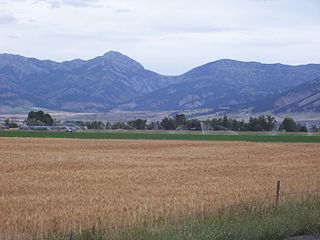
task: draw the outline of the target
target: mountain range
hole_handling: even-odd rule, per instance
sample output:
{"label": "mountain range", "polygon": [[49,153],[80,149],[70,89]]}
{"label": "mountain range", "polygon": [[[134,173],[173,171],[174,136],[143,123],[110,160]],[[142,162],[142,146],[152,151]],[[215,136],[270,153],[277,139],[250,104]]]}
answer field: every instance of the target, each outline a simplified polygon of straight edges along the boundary
{"label": "mountain range", "polygon": [[79,59],[59,63],[48,60],[42,60],[9,54],[0,54],[0,109],[30,108],[35,107],[75,112],[106,112],[113,109],[129,111],[179,111],[197,109],[209,109],[213,112],[229,113],[243,111],[258,113],[268,112],[274,114],[289,113],[320,112],[320,64],[311,64],[294,66],[279,64],[264,64],[256,62],[244,62],[226,59],[215,61],[193,69],[179,76],[165,76],[146,69],[138,62],[118,52],[111,51],[103,55],[87,61]]}

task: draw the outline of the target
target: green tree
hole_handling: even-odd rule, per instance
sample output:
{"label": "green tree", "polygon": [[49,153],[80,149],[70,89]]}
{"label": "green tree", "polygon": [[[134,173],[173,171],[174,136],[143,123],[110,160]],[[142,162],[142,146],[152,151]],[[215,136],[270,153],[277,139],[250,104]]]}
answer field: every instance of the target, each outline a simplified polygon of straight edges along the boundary
{"label": "green tree", "polygon": [[40,110],[41,111],[32,111],[28,113],[28,116],[26,121],[27,125],[44,125],[53,126],[54,121],[52,117],[48,113],[44,113],[44,112]]}
{"label": "green tree", "polygon": [[201,121],[197,119],[190,119],[186,120],[186,129],[189,130],[200,131],[201,129]]}
{"label": "green tree", "polygon": [[86,122],[85,124],[88,129],[104,129],[105,127],[105,126],[102,121],[93,121],[89,122]]}
{"label": "green tree", "polygon": [[112,125],[112,129],[128,129],[127,125],[125,123],[121,122],[117,122]]}
{"label": "green tree", "polygon": [[258,117],[250,117],[248,125],[248,130],[251,131],[271,131],[275,125],[276,123],[275,118],[269,115],[265,116],[266,115],[262,115]]}
{"label": "green tree", "polygon": [[287,132],[296,132],[298,131],[298,127],[296,123],[292,118],[288,117],[287,117],[283,120],[282,124],[281,124],[279,129]]}
{"label": "green tree", "polygon": [[270,116],[272,115],[267,115],[266,118],[266,123],[265,130],[268,131],[272,131],[274,128],[277,122],[274,117]]}
{"label": "green tree", "polygon": [[225,128],[229,128],[229,120],[227,116],[224,116],[222,122],[222,126]]}
{"label": "green tree", "polygon": [[17,128],[18,126],[18,124],[13,121],[13,117],[11,120],[11,122],[9,118],[8,117],[5,121],[5,126],[9,127],[10,128]]}
{"label": "green tree", "polygon": [[166,117],[163,120],[162,118],[161,125],[165,130],[175,130],[177,128],[175,119]]}
{"label": "green tree", "polygon": [[185,114],[176,114],[174,118],[175,121],[177,126],[185,126],[186,124],[187,119],[186,118]]}
{"label": "green tree", "polygon": [[129,120],[127,124],[132,127],[138,130],[145,130],[146,128],[146,124],[147,120],[139,119],[135,119],[137,120],[130,121]]}
{"label": "green tree", "polygon": [[262,128],[261,122],[258,118],[250,117],[248,125],[248,130],[251,131],[263,131],[263,126]]}

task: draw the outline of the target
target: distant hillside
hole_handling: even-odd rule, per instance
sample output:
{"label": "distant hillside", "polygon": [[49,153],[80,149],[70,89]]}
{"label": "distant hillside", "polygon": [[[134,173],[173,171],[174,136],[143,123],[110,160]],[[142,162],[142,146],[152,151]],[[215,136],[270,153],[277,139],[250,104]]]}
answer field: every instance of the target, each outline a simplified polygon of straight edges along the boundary
{"label": "distant hillside", "polygon": [[104,112],[114,109],[133,111],[139,110],[150,111],[176,111],[194,109],[206,109],[230,111],[234,112],[245,107],[257,111],[304,111],[308,109],[302,102],[300,108],[289,105],[301,100],[299,94],[292,93],[289,97],[284,95],[296,90],[297,86],[301,85],[306,96],[309,87],[315,88],[309,81],[320,77],[320,65],[316,64],[293,66],[278,64],[265,64],[254,62],[243,62],[231,60],[220,60],[203,65],[179,76],[164,76],[145,69],[140,63],[120,53],[111,51],[101,56],[87,61],[79,59],[60,63],[48,60],[43,61],[11,54],[0,54],[0,113],[2,109],[36,107],[58,110],[84,112]]}
{"label": "distant hillside", "polygon": [[176,83],[150,93],[145,94],[122,106],[123,109],[140,110],[148,110],[152,109],[165,110],[176,110],[200,108],[215,108],[224,107],[234,109],[234,105],[256,102],[260,99],[282,93],[316,77],[320,76],[320,65],[310,64],[311,65],[292,66],[277,64],[264,64],[253,62],[242,62],[230,60],[222,60],[210,63],[194,69],[178,77]]}
{"label": "distant hillside", "polygon": [[320,77],[318,78],[307,82],[300,85],[295,88],[284,93],[273,97],[273,99],[269,99],[268,103],[264,105],[264,109],[259,109],[259,111],[268,110],[272,110],[273,113],[276,114],[307,112],[320,112]]}
{"label": "distant hillside", "polygon": [[13,55],[5,54],[0,54],[0,96],[1,104],[7,104],[13,107],[21,104],[29,106],[44,107],[53,109],[57,109],[73,111],[104,111],[110,109],[120,103],[129,100],[142,94],[148,92],[167,86],[172,78],[166,77],[144,69],[142,65],[131,59],[117,52],[109,52],[104,55],[87,61],[81,60],[76,60],[60,63],[49,61],[41,61],[36,59]]}

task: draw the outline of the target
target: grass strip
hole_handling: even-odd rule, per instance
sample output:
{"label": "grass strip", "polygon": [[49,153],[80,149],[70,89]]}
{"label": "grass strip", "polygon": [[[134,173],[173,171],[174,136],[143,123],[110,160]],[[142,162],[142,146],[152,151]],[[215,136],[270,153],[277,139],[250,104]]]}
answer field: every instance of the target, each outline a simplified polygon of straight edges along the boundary
{"label": "grass strip", "polygon": [[281,134],[277,135],[255,134],[241,134],[237,135],[215,134],[184,133],[175,133],[161,132],[157,133],[151,132],[102,132],[76,132],[72,133],[60,132],[36,131],[0,131],[0,137],[9,137],[32,138],[63,138],[86,139],[134,139],[157,140],[181,140],[204,141],[238,141],[261,142],[277,142],[300,143],[320,143],[320,135],[309,136],[305,135],[293,135]]}
{"label": "grass strip", "polygon": [[[256,210],[249,210],[249,208],[244,208],[244,210],[239,209],[223,212],[217,215],[197,217],[190,217],[180,220],[175,221],[171,220],[152,223],[146,223],[140,226],[120,229],[109,229],[98,225],[88,229],[77,230],[70,239],[79,240],[98,240],[121,239],[146,239],[163,240],[167,239],[186,240],[190,239],[209,240],[271,240],[284,239],[288,237],[309,234],[316,234],[320,232],[320,199],[314,199],[301,202],[292,202],[286,203],[277,208],[271,207],[265,209],[261,208],[250,208]],[[54,234],[43,239],[56,240],[67,239]]]}

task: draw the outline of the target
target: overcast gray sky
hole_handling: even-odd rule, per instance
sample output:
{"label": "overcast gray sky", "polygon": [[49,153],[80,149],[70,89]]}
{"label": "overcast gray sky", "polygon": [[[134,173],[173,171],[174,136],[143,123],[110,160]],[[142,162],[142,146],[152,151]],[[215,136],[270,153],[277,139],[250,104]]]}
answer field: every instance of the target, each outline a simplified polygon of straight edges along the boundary
{"label": "overcast gray sky", "polygon": [[0,52],[12,53],[44,59],[50,59],[58,61],[70,60],[76,58],[89,59],[111,50],[119,51],[141,62],[147,68],[165,74],[179,74],[199,65],[222,58],[228,58],[249,61],[259,61],[269,63],[279,62],[289,64],[320,63],[320,0],[163,0],[159,1],[143,0],[0,0]]}

